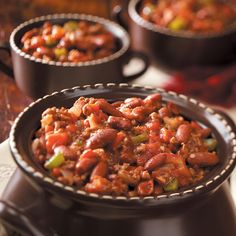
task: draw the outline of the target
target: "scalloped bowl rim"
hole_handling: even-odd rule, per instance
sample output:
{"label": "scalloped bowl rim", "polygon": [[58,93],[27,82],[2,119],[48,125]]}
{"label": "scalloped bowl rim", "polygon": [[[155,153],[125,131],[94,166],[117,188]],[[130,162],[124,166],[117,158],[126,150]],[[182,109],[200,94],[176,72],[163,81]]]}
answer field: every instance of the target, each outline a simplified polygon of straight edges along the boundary
{"label": "scalloped bowl rim", "polygon": [[[143,201],[164,199],[171,198],[181,198],[185,196],[189,196],[197,192],[203,191],[212,188],[215,182],[221,178],[225,179],[229,175],[236,163],[236,135],[231,126],[225,118],[215,111],[206,105],[190,97],[170,91],[165,91],[164,89],[156,88],[148,86],[133,85],[129,85],[125,83],[118,84],[112,83],[106,84],[100,84],[79,86],[62,90],[59,92],[55,92],[49,95],[47,95],[33,102],[21,112],[15,120],[10,132],[9,141],[11,151],[13,155],[15,162],[28,174],[36,179],[60,189],[72,193],[85,196],[107,200]],[[78,90],[83,90],[88,88],[94,89],[105,88],[119,88],[142,89],[172,96],[175,98],[176,96],[184,101],[187,101],[196,106],[197,106],[217,119],[224,125],[227,132],[231,139],[232,149],[231,157],[228,160],[221,172],[215,175],[209,180],[203,184],[198,184],[193,188],[188,188],[184,191],[180,189],[179,191],[167,194],[163,194],[155,196],[142,197],[131,197],[119,196],[115,197],[110,195],[100,195],[93,193],[88,193],[82,190],[78,190],[72,187],[65,185],[58,181],[45,175],[28,164],[23,158],[17,148],[17,145],[15,141],[15,131],[17,126],[23,115],[29,111],[33,107],[40,103],[44,102],[48,98],[58,94],[63,94],[64,96],[66,92],[74,92]]]}

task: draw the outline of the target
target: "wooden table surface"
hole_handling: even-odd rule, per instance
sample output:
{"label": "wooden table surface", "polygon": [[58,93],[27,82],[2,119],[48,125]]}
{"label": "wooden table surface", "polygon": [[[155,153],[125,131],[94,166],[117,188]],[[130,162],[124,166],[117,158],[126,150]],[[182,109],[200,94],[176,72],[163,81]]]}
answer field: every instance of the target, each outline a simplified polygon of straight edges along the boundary
{"label": "wooden table surface", "polygon": [[[53,13],[71,12],[78,13],[86,13],[109,18],[110,16],[112,6],[118,3],[118,0],[103,0],[99,1],[95,0],[70,0],[68,3],[68,0],[20,0],[22,1],[14,0],[0,0],[0,43],[9,41],[9,36],[14,27],[26,20],[42,15]],[[1,142],[8,138],[10,129],[13,122],[16,117],[32,100],[24,95],[17,87],[13,79],[12,79],[0,72],[0,142]],[[4,52],[0,52],[0,60],[9,63],[11,62],[9,56]],[[125,0],[119,0],[123,3],[128,2]]]}

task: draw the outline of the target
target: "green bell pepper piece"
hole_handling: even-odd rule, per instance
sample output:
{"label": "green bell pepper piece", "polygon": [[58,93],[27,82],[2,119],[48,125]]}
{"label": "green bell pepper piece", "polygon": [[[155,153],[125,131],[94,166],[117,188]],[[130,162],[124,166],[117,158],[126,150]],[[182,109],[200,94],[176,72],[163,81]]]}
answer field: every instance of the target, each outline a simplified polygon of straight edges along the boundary
{"label": "green bell pepper piece", "polygon": [[182,18],[181,17],[177,17],[169,23],[168,28],[174,31],[177,31],[185,29],[187,25],[186,21]]}
{"label": "green bell pepper piece", "polygon": [[174,191],[178,189],[178,180],[175,178],[173,178],[168,184],[163,187],[163,189],[167,192]]}
{"label": "green bell pepper piece", "polygon": [[65,31],[75,31],[78,27],[78,23],[75,21],[69,21],[65,23],[63,27]]}
{"label": "green bell pepper piece", "polygon": [[148,134],[146,133],[142,133],[144,134],[140,134],[136,136],[131,136],[131,139],[134,144],[138,144],[144,142],[148,140]]}
{"label": "green bell pepper piece", "polygon": [[62,56],[68,55],[67,54],[68,52],[66,48],[55,48],[54,51],[56,57],[59,58]]}
{"label": "green bell pepper piece", "polygon": [[54,155],[45,163],[44,167],[49,170],[54,169],[52,168],[58,167],[63,164],[63,163],[65,160],[65,159],[62,153],[58,152],[58,153]]}

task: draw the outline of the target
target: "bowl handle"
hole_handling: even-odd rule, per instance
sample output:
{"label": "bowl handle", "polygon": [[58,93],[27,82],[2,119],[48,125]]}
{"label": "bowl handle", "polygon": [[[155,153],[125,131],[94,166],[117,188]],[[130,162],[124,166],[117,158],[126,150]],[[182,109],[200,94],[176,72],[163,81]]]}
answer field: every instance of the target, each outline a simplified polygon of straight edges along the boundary
{"label": "bowl handle", "polygon": [[124,82],[128,82],[132,80],[137,78],[142,75],[146,72],[150,64],[150,61],[148,57],[145,53],[129,49],[128,54],[128,63],[134,58],[140,59],[143,63],[143,67],[138,71],[130,75],[127,75],[123,74]]}
{"label": "bowl handle", "polygon": [[[11,67],[0,60],[0,71],[1,71],[11,78],[14,78],[13,71],[13,69]],[[9,44],[5,42],[0,42],[0,50],[5,51],[9,54],[10,57],[11,55],[11,53]]]}
{"label": "bowl handle", "polygon": [[25,211],[19,209],[11,203],[10,203],[6,201],[0,200],[0,220],[4,225],[12,227],[24,235],[32,236],[30,235],[39,236],[50,236],[49,230],[47,230],[43,229],[43,227],[39,226],[34,222],[32,218],[29,217]]}
{"label": "bowl handle", "polygon": [[116,22],[120,25],[125,29],[128,31],[129,29],[128,25],[126,21],[123,16],[124,9],[123,9],[121,5],[117,5],[112,9],[111,16],[112,20]]}

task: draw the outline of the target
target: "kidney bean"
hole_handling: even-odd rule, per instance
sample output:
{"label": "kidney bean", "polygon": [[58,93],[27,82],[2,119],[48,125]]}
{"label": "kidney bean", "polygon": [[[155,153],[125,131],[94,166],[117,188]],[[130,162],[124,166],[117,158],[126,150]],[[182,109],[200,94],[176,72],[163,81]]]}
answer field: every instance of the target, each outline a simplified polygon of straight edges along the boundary
{"label": "kidney bean", "polygon": [[61,26],[57,25],[53,25],[52,28],[52,37],[57,40],[59,40],[64,36],[65,32],[63,28]]}
{"label": "kidney bean", "polygon": [[177,140],[181,143],[185,143],[189,141],[191,134],[191,126],[187,124],[183,124],[179,126],[177,130],[176,135]]}
{"label": "kidney bean", "polygon": [[163,108],[159,109],[158,114],[159,112],[160,117],[163,118],[167,116],[168,118],[170,115],[170,113],[167,107],[161,107]]}
{"label": "kidney bean", "polygon": [[201,135],[202,138],[207,138],[211,133],[211,129],[209,128],[204,128],[199,131]]}
{"label": "kidney bean", "polygon": [[149,181],[145,181],[140,183],[139,184],[137,188],[138,194],[141,196],[148,196],[152,194],[154,190],[154,185],[153,180],[147,180]]}
{"label": "kidney bean", "polygon": [[168,110],[172,113],[176,115],[178,115],[180,112],[178,107],[176,107],[178,106],[171,102],[168,102],[167,105]]}
{"label": "kidney bean", "polygon": [[143,101],[145,102],[143,103],[149,106],[152,105],[157,105],[157,104],[159,105],[162,99],[162,96],[161,95],[157,93],[158,94],[154,94],[147,96]]}
{"label": "kidney bean", "polygon": [[197,152],[199,153],[194,153],[190,154],[190,155],[187,159],[188,163],[193,166],[196,165],[202,167],[209,166],[213,166],[219,163],[219,158],[214,151],[213,153],[210,152]]}
{"label": "kidney bean", "polygon": [[89,156],[91,157],[84,158],[80,158],[78,162],[77,162],[75,167],[76,169],[77,174],[79,174],[80,175],[85,173],[90,170],[98,163],[98,159],[97,156]]}
{"label": "kidney bean", "polygon": [[44,43],[44,39],[40,36],[35,36],[31,38],[31,42],[30,47],[31,49],[35,49],[43,45]]}
{"label": "kidney bean", "polygon": [[24,43],[25,43],[26,40],[29,39],[38,34],[39,30],[35,28],[25,33],[21,39],[21,42]]}
{"label": "kidney bean", "polygon": [[80,159],[87,158],[93,158],[98,156],[97,152],[95,152],[95,150],[88,149],[84,151],[83,152],[80,156]]}
{"label": "kidney bean", "polygon": [[123,117],[124,116],[123,113],[116,109],[116,108],[106,101],[101,99],[102,100],[98,100],[95,104],[99,106],[103,111],[113,116],[119,117]]}
{"label": "kidney bean", "polygon": [[172,131],[167,129],[164,127],[165,128],[161,128],[160,131],[160,138],[162,141],[167,143],[170,142],[171,138],[173,137],[173,133]]}
{"label": "kidney bean", "polygon": [[108,123],[111,127],[125,130],[130,130],[132,127],[131,121],[129,119],[125,118],[118,117],[114,116],[109,116],[107,121]]}
{"label": "kidney bean", "polygon": [[102,161],[98,163],[93,170],[91,175],[90,178],[91,179],[92,179],[96,176],[105,177],[107,175],[108,171],[108,163],[103,161]]}
{"label": "kidney bean", "polygon": [[165,163],[166,157],[166,153],[162,153],[158,154],[154,156],[150,159],[148,160],[144,166],[144,169],[150,171],[154,170],[156,167],[160,166]]}
{"label": "kidney bean", "polygon": [[139,122],[142,122],[145,118],[147,113],[147,109],[145,107],[139,106],[140,107],[135,107],[131,112],[131,114],[132,118]]}
{"label": "kidney bean", "polygon": [[191,121],[190,126],[191,124],[191,127],[199,133],[201,138],[207,138],[211,133],[211,129],[209,128],[202,128],[199,123],[198,123],[195,121]]}
{"label": "kidney bean", "polygon": [[111,105],[116,108],[120,107],[123,103],[123,101],[116,101],[111,104]]}
{"label": "kidney bean", "polygon": [[142,106],[137,106],[139,107],[135,107],[132,111],[132,114],[135,115],[133,116],[137,118],[142,117],[147,113],[147,109],[146,108]]}
{"label": "kidney bean", "polygon": [[143,102],[142,99],[138,98],[128,98],[126,99],[125,100],[123,105],[122,103],[122,107],[133,108],[137,107],[142,105]]}
{"label": "kidney bean", "polygon": [[106,129],[101,129],[96,132],[97,133],[92,134],[92,135],[86,142],[85,148],[87,149],[89,148],[94,149],[106,146],[108,144],[112,143],[116,137],[117,133],[117,131],[113,129],[109,128],[104,128]]}

